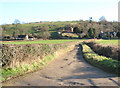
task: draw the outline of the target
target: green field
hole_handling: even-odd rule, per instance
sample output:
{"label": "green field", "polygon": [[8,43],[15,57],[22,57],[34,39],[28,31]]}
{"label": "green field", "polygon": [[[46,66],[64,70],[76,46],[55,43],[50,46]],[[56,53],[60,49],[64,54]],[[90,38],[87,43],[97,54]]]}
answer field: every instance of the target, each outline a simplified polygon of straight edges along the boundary
{"label": "green field", "polygon": [[[72,39],[64,40],[66,39],[62,40],[64,39],[60,40],[40,40],[28,41],[22,40],[24,41],[12,41],[6,42],[2,42],[2,44],[57,44],[70,42],[75,41],[79,41],[83,39]],[[107,44],[114,45],[118,45],[120,41],[120,40],[97,40],[94,42],[101,44],[102,45]],[[85,39],[84,38],[84,40],[85,40]]]}
{"label": "green field", "polygon": [[120,39],[116,40],[97,40],[94,42],[101,44],[101,45],[106,44],[114,45],[118,45],[120,41]]}
{"label": "green field", "polygon": [[70,39],[68,40],[42,40],[28,41],[16,41],[6,42],[2,42],[2,44],[57,44],[70,42],[75,41],[81,41],[78,39],[73,39],[75,40]]}

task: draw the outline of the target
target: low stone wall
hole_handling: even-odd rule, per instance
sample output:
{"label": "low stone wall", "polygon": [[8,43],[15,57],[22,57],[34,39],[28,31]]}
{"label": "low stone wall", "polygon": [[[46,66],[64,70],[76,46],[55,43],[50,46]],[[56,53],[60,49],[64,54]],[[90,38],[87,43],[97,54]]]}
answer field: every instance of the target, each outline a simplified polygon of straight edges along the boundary
{"label": "low stone wall", "polygon": [[93,42],[86,42],[86,44],[90,47],[91,47],[92,50],[96,53],[100,55],[101,55],[112,58],[112,59],[119,60],[120,62],[120,58],[119,53],[120,55],[120,50],[117,48],[113,46],[114,47],[107,45],[108,46],[104,45],[101,45],[97,43]]}

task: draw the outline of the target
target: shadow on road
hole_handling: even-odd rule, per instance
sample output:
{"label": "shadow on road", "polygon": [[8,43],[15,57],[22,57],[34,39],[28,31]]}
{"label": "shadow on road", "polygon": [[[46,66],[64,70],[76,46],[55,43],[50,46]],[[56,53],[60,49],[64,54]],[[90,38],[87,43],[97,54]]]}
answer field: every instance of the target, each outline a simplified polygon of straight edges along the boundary
{"label": "shadow on road", "polygon": [[[83,65],[82,67],[80,63],[80,66],[77,66],[73,72],[74,73],[78,74],[79,75],[74,75],[66,77],[65,77],[61,80],[75,79],[87,79],[90,84],[94,86],[96,86],[95,83],[90,79],[96,79],[103,78],[101,79],[107,78],[109,80],[114,77],[117,77],[115,76],[105,72],[98,68],[92,66],[86,62],[83,58],[82,52],[83,48],[81,44],[77,45],[74,47],[77,48],[76,58],[77,57],[76,59],[79,59],[77,60],[83,64]],[[115,82],[114,83],[118,85],[118,81],[117,83],[114,79]]]}

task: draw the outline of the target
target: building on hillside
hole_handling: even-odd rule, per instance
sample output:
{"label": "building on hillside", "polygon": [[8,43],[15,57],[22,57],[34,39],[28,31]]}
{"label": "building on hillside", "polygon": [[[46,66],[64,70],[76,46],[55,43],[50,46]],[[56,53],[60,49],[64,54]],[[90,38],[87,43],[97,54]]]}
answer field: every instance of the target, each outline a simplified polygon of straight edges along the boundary
{"label": "building on hillside", "polygon": [[117,37],[117,33],[115,32],[111,32],[109,31],[105,32],[101,31],[99,35],[100,38],[106,38],[104,39],[112,38],[116,38]]}
{"label": "building on hillside", "polygon": [[103,38],[104,36],[104,32],[102,30],[99,35],[100,38]]}
{"label": "building on hillside", "polygon": [[29,35],[28,38],[28,40],[34,40],[34,37]]}
{"label": "building on hillside", "polygon": [[10,36],[5,36],[4,35],[3,40],[9,40],[10,38]]}
{"label": "building on hillside", "polygon": [[110,35],[113,37],[117,37],[117,33],[115,32],[110,32]]}
{"label": "building on hillside", "polygon": [[22,40],[26,38],[26,35],[17,35],[19,36],[15,39],[19,40]]}
{"label": "building on hillside", "polygon": [[20,40],[34,40],[34,37],[33,36],[29,36],[28,34],[24,35],[17,35],[19,36],[15,39]]}
{"label": "building on hillside", "polygon": [[70,31],[73,32],[73,27],[70,27]]}
{"label": "building on hillside", "polygon": [[25,39],[26,40],[28,40],[28,34],[26,34]]}

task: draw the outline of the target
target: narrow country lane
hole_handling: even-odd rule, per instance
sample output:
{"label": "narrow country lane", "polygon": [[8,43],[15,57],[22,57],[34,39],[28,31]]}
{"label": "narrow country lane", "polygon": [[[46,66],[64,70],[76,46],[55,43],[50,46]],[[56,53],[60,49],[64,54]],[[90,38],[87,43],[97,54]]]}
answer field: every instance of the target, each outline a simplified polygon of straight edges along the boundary
{"label": "narrow country lane", "polygon": [[5,86],[116,86],[120,85],[119,83],[118,85],[118,77],[112,75],[101,70],[97,68],[92,66],[85,62],[82,56],[81,50],[81,46],[80,48],[78,44],[78,46],[74,46],[76,47],[71,51],[55,59],[41,70],[33,73],[28,74],[24,76],[22,76],[6,82],[1,85]]}

